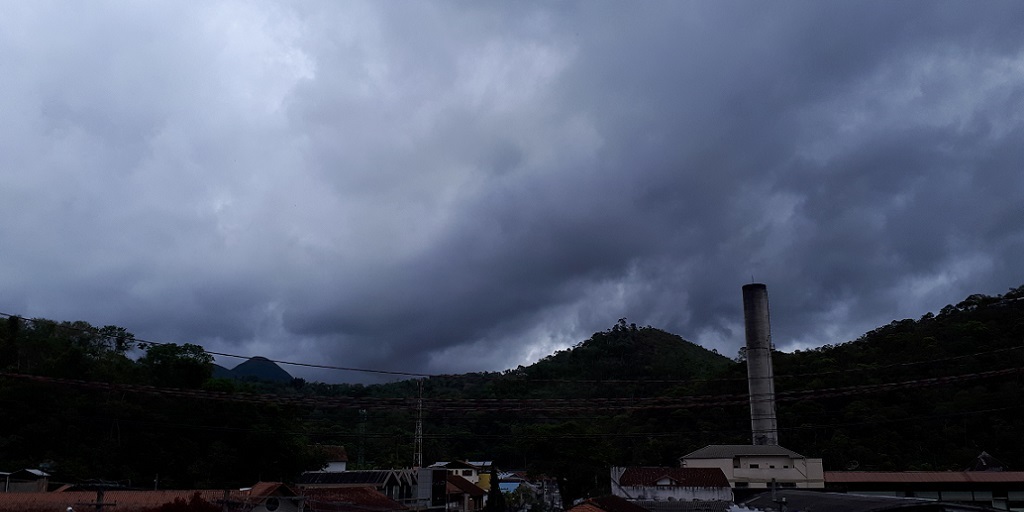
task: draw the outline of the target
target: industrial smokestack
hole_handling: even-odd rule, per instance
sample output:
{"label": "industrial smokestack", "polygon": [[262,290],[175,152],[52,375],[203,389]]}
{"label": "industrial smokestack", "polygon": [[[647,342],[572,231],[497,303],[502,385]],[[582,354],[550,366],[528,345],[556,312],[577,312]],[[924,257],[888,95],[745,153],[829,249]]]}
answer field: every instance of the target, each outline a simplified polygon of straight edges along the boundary
{"label": "industrial smokestack", "polygon": [[758,445],[778,445],[773,376],[768,298],[766,284],[755,283],[742,286],[746,339],[746,358],[747,362],[753,444]]}

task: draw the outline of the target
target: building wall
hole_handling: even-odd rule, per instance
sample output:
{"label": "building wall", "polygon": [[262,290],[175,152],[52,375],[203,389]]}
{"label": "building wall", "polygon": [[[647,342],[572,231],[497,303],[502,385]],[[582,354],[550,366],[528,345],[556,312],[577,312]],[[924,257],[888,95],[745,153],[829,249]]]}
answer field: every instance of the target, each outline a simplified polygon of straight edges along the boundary
{"label": "building wall", "polygon": [[[44,492],[48,490],[48,481],[45,477],[40,479],[32,481],[19,481],[11,480],[6,486],[4,482],[0,481],[0,486],[5,486],[7,492]],[[0,491],[4,491],[4,489],[0,487]]]}
{"label": "building wall", "polygon": [[450,474],[461,477],[467,480],[476,485],[479,485],[481,475],[475,470],[467,468],[459,468],[457,469],[450,469],[448,470]]}
{"label": "building wall", "polygon": [[982,482],[930,482],[926,481],[916,482],[907,481],[899,482],[886,482],[880,481],[837,484],[829,483],[827,491],[856,494],[922,498],[984,506],[996,509],[1017,512],[1024,512],[1024,482],[1011,483],[1007,482],[990,483]]}
{"label": "building wall", "polygon": [[335,461],[333,462],[328,462],[327,467],[321,471],[330,472],[343,472],[347,470],[347,461]]}
{"label": "building wall", "polygon": [[633,501],[732,501],[734,497],[731,488],[721,487],[702,487],[673,485],[672,481],[667,478],[652,485],[623,485],[619,484],[628,467],[613,466],[610,471],[612,495]]}
{"label": "building wall", "polygon": [[795,459],[783,456],[742,456],[737,458],[719,459],[688,459],[684,461],[684,467],[720,468],[733,487],[768,488],[773,478],[778,484],[802,488],[824,488],[824,476],[822,459],[803,458]]}
{"label": "building wall", "polygon": [[299,508],[295,500],[285,497],[281,497],[274,499],[273,497],[265,500],[252,508],[252,512],[297,512]]}
{"label": "building wall", "polygon": [[733,499],[731,489],[670,486],[621,486],[613,485],[613,495],[632,500],[667,501],[729,501]]}

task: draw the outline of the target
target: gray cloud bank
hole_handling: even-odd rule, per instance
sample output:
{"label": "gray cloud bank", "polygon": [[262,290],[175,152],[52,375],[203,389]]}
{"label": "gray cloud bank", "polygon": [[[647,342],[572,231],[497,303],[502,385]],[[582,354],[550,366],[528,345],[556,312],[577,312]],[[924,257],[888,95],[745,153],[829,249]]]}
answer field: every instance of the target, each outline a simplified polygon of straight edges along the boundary
{"label": "gray cloud bank", "polygon": [[[926,2],[753,2],[383,3],[377,2],[5,3],[0,11],[0,311],[121,326],[154,341],[201,343],[211,350],[304,362],[431,373],[498,370],[528,363],[610,326],[620,317],[671,331],[732,356],[742,344],[740,286],[752,279],[769,284],[776,345],[789,349],[846,341],[890,320],[932,312],[971,293],[1001,293],[1024,280],[1024,3]],[[357,374],[287,368],[298,375],[326,381],[366,380]]]}

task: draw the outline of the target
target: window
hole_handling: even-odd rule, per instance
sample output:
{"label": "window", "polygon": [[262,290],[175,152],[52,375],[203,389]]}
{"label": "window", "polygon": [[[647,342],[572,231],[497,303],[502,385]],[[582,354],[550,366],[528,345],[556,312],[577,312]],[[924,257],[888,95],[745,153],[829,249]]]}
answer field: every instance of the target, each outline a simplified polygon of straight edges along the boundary
{"label": "window", "polygon": [[769,465],[770,470],[771,469],[775,469],[775,465]]}
{"label": "window", "polygon": [[465,476],[471,476],[472,474],[472,470],[467,469],[462,471],[462,475]]}
{"label": "window", "polygon": [[736,488],[745,488],[749,487],[749,483],[747,482],[736,482],[735,485]]}
{"label": "window", "polygon": [[751,463],[750,465],[749,463],[749,468],[752,469],[757,469],[759,468],[759,464],[755,463]]}

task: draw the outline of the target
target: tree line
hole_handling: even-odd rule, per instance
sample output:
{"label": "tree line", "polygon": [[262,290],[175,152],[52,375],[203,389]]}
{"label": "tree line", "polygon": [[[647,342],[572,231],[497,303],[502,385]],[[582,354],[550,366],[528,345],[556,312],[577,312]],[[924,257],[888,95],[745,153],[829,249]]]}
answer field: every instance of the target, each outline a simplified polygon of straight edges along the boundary
{"label": "tree line", "polygon": [[[607,493],[609,465],[676,465],[680,456],[708,444],[750,443],[749,407],[740,399],[703,399],[693,407],[658,407],[657,403],[684,404],[699,397],[743,397],[746,392],[746,366],[655,327],[639,327],[621,319],[610,328],[534,364],[501,372],[441,376],[376,385],[310,383],[298,378],[289,383],[248,383],[210,378],[211,358],[196,345],[141,345],[122,327],[11,318],[0,324],[0,369],[7,373],[228,393],[251,393],[308,400],[295,402],[198,400],[0,377],[0,461],[11,467],[48,467],[61,482],[100,478],[141,487],[207,487],[244,486],[259,480],[293,481],[303,470],[319,469],[326,460],[318,445],[341,444],[348,448],[350,469],[406,467],[412,464],[417,396],[485,404],[477,408],[423,410],[424,460],[494,460],[502,469],[524,469],[558,479],[566,499]],[[823,458],[827,470],[961,470],[983,449],[1015,468],[1024,465],[1024,454],[1015,433],[1024,431],[1019,370],[1024,362],[1024,285],[997,296],[974,295],[921,318],[894,321],[849,342],[791,353],[774,353],[781,444],[804,455]],[[325,405],[330,397],[357,397],[406,404],[367,410]],[[550,404],[602,402],[626,405],[585,409]]]}

